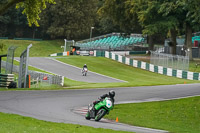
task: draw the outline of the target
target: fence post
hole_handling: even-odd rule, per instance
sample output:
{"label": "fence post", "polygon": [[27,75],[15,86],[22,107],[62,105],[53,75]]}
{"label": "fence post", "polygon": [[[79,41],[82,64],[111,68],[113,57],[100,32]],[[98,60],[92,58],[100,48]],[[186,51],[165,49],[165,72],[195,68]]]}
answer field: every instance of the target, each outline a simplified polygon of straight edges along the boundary
{"label": "fence post", "polygon": [[27,86],[27,80],[28,66],[29,51],[29,50],[32,46],[32,44],[31,44],[26,48],[28,49],[25,49],[22,53],[20,57],[20,64],[19,73],[18,88],[26,88]]}

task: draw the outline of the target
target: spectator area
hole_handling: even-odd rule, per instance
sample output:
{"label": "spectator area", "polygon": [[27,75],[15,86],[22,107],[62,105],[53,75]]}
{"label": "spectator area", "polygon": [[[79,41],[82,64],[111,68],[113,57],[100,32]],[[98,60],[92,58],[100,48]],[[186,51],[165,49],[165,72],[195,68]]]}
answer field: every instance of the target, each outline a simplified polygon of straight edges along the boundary
{"label": "spectator area", "polygon": [[82,42],[78,42],[76,45],[80,47],[82,50],[97,49],[102,49],[109,50],[107,49],[117,50],[121,50],[125,49],[126,46],[130,46],[143,44],[146,40],[145,38],[140,35],[130,36],[127,37],[121,36],[118,34],[107,34],[109,35],[99,36],[101,37],[92,38],[90,42],[90,39],[86,40]]}

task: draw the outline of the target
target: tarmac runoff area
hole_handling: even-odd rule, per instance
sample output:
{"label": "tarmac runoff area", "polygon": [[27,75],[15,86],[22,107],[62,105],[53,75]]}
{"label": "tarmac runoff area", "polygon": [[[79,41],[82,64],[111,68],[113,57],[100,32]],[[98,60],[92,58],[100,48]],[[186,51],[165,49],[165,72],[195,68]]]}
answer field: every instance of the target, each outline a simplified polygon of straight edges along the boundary
{"label": "tarmac runoff area", "polygon": [[[83,69],[64,63],[57,60],[53,58],[41,57],[29,57],[29,65],[51,73],[63,76],[69,79],[71,79],[77,81],[87,82],[92,83],[104,83],[121,82],[127,82],[125,81],[110,77],[100,74],[93,72],[89,70],[87,74],[87,76],[82,76],[81,70]],[[19,58],[15,58],[15,60],[19,61],[20,60]]]}

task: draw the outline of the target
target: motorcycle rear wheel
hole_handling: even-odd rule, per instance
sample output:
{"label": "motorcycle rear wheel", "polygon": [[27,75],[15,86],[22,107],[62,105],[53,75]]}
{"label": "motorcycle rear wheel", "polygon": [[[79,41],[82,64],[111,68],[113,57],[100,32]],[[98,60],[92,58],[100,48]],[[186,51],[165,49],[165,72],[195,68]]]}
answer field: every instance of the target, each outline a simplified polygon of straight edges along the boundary
{"label": "motorcycle rear wheel", "polygon": [[103,117],[106,113],[106,111],[102,109],[100,109],[97,113],[96,118],[95,116],[95,121],[98,121],[102,119],[100,118],[104,118]]}

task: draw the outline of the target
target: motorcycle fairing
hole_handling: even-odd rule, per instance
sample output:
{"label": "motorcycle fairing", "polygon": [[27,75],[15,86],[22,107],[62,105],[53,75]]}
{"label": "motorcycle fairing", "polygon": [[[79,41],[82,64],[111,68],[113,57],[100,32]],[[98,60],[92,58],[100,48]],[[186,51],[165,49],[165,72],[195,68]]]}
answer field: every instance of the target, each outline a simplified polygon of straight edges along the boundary
{"label": "motorcycle fairing", "polygon": [[[107,98],[107,97],[102,101],[100,101],[100,102],[96,104],[94,108],[97,110],[98,110],[103,107],[104,108],[107,110],[111,110],[113,106],[113,104],[110,99],[111,98]],[[106,106],[105,107],[105,105],[106,105]]]}

